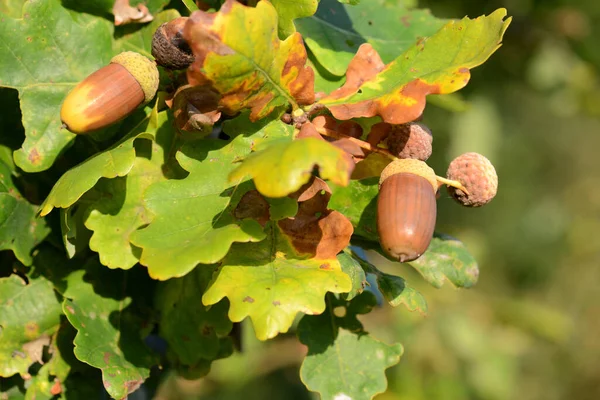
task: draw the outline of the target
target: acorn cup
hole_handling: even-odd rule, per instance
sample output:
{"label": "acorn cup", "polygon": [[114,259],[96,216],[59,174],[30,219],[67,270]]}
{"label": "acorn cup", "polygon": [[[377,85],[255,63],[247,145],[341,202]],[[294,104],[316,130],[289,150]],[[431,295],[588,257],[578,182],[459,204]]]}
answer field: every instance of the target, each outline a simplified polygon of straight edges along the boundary
{"label": "acorn cup", "polygon": [[155,96],[159,82],[159,74],[155,63],[140,54],[133,52],[123,52],[112,58],[110,64],[94,72],[76,86],[67,96],[62,104],[60,116],[63,123],[69,131],[79,134],[85,134],[114,124],[127,116],[140,106],[149,102]]}
{"label": "acorn cup", "polygon": [[381,246],[385,253],[392,258],[401,262],[407,262],[419,258],[427,249],[432,239],[435,227],[437,210],[436,195],[438,184],[435,173],[425,162],[414,159],[397,159],[388,165],[381,173],[377,209],[377,227]]}
{"label": "acorn cup", "polygon": [[151,52],[158,65],[171,70],[181,70],[187,68],[194,60],[194,56],[189,46],[183,37],[183,31],[186,23],[189,17],[180,17],[161,25],[154,34],[152,41],[152,48]]}

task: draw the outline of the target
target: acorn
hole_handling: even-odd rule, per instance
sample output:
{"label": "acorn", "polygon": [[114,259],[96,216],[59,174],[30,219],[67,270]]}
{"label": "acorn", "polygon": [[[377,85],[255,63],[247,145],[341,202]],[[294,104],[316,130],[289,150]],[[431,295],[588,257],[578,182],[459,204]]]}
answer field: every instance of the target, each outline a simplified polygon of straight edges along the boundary
{"label": "acorn", "polygon": [[436,195],[438,183],[435,173],[425,162],[414,159],[397,159],[388,165],[381,173],[377,209],[377,227],[381,246],[385,253],[392,258],[401,262],[407,262],[419,258],[428,248],[433,236],[437,215]]}
{"label": "acorn", "polygon": [[69,131],[79,134],[85,134],[108,126],[126,117],[141,105],[151,101],[157,92],[159,81],[159,74],[155,63],[140,54],[128,51],[119,54],[112,58],[110,64],[94,72],[81,82],[68,94],[63,103],[60,114],[61,120]]}
{"label": "acorn", "polygon": [[152,48],[151,52],[158,65],[173,70],[179,70],[187,68],[193,62],[195,58],[190,47],[183,37],[183,29],[189,17],[180,17],[163,24],[155,31],[152,41]]}

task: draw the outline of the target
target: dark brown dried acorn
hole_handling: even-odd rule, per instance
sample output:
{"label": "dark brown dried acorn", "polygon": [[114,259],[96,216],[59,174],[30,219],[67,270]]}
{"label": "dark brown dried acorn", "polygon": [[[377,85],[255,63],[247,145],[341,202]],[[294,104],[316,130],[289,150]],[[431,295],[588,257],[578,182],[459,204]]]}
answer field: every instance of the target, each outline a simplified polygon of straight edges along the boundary
{"label": "dark brown dried acorn", "polygon": [[438,184],[434,171],[423,161],[412,159],[398,159],[389,164],[381,173],[377,209],[377,227],[382,249],[392,258],[401,262],[411,261],[420,257],[427,249],[433,237],[437,214],[436,195]]}
{"label": "dark brown dried acorn", "polygon": [[189,17],[180,17],[163,24],[156,30],[152,40],[152,48],[151,52],[155,59],[157,64],[168,69],[175,70],[185,69],[194,61],[194,57],[189,46],[183,37],[183,29]]}
{"label": "dark brown dried acorn", "polygon": [[155,96],[159,82],[159,74],[155,63],[140,54],[128,51],[119,54],[111,59],[110,64],[94,72],[76,86],[67,96],[62,104],[60,116],[63,123],[69,131],[79,134],[83,134],[106,127],[124,118],[141,105],[148,102]]}

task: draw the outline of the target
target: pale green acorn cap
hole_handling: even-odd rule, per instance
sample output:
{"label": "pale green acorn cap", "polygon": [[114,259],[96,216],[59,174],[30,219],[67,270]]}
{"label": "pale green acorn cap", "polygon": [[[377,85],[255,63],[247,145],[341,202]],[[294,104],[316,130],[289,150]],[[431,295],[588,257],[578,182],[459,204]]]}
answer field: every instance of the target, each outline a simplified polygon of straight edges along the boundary
{"label": "pale green acorn cap", "polygon": [[393,175],[401,173],[410,173],[421,176],[431,183],[435,193],[437,192],[438,186],[436,175],[433,169],[424,162],[417,159],[396,159],[386,166],[382,172],[381,172],[379,185],[380,187],[387,178]]}
{"label": "pale green acorn cap", "polygon": [[144,56],[138,53],[130,51],[126,51],[115,56],[111,59],[111,63],[116,63],[121,65],[127,69],[140,85],[144,93],[145,99],[145,103],[149,102],[155,95],[157,91],[159,83],[159,73],[155,63]]}

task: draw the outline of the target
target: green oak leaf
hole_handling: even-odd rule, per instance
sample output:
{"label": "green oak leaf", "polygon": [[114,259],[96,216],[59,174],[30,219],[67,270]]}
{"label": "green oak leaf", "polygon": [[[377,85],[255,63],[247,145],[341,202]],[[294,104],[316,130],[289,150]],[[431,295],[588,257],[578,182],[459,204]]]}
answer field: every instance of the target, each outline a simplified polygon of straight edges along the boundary
{"label": "green oak leaf", "polygon": [[435,287],[441,287],[446,280],[450,281],[454,286],[464,288],[472,287],[477,282],[479,274],[478,264],[474,258],[468,251],[463,243],[453,237],[446,235],[439,235],[438,237],[434,237],[427,251],[419,258],[408,263],[422,275],[424,279]]}
{"label": "green oak leaf", "polygon": [[344,82],[344,76],[339,76],[333,75],[316,61],[313,54],[309,52],[307,64],[315,71],[315,80],[314,87],[316,93],[321,93],[323,96],[328,93],[332,92],[341,86]]}
{"label": "green oak leaf", "polygon": [[126,309],[131,303],[131,298],[122,294],[128,282],[125,273],[115,273],[92,261],[87,263],[85,270],[76,270],[67,276],[67,287],[64,293],[63,311],[69,321],[78,332],[74,340],[74,355],[81,361],[101,370],[105,389],[114,398],[124,398],[138,388],[149,375],[151,366],[155,364],[155,360],[143,343],[141,332],[143,326]]}
{"label": "green oak leaf", "polygon": [[319,166],[319,174],[322,179],[327,179],[339,185],[347,185],[354,166],[353,162],[347,158],[347,153],[325,141],[314,138],[303,138],[288,142],[276,143],[261,151],[256,152],[247,157],[240,166],[229,175],[229,181],[237,181],[247,176],[251,176],[258,191],[265,196],[275,198],[285,196],[296,191],[310,179],[315,166]]}
{"label": "green oak leaf", "polygon": [[427,304],[425,298],[420,292],[409,286],[404,278],[382,272],[369,262],[361,258],[357,254],[352,254],[352,257],[348,255],[352,260],[363,268],[365,272],[375,275],[378,288],[385,299],[391,306],[395,307],[402,304],[410,311],[418,310],[422,314],[427,314]]}
{"label": "green oak leaf", "polygon": [[[217,262],[224,257],[232,243],[263,240],[264,236],[261,226],[254,220],[237,221],[231,212],[236,203],[249,188],[248,185],[239,185],[239,181],[232,186],[227,183],[227,175],[235,168],[234,161],[248,154],[253,136],[238,136],[229,142],[221,140],[205,139],[187,144],[175,155],[182,168],[190,173],[185,179],[155,183],[146,190],[144,197],[145,207],[155,215],[153,222],[147,227],[133,233],[130,238],[132,243],[142,249],[140,262],[147,267],[150,275],[155,279],[163,280],[184,275],[190,271],[199,263],[209,264]],[[276,129],[267,130],[276,137],[280,131]],[[255,137],[265,137],[264,131]]]}
{"label": "green oak leaf", "polygon": [[325,310],[325,296],[326,292],[341,293],[350,291],[352,287],[350,277],[343,272],[337,259],[320,260],[301,255],[293,248],[288,237],[280,230],[279,226],[269,222],[267,226],[268,235],[266,239],[257,244],[235,244],[223,260],[212,281],[202,298],[202,302],[206,305],[216,304],[226,296],[230,301],[229,318],[234,322],[242,321],[247,315],[251,318],[257,338],[263,340],[275,337],[279,333],[287,332],[299,311],[308,314],[319,314]]}
{"label": "green oak leaf", "polygon": [[89,242],[90,249],[99,253],[101,263],[110,268],[116,268],[129,269],[139,262],[139,251],[132,247],[129,240],[130,235],[142,226],[150,223],[152,219],[151,215],[145,208],[143,204],[143,195],[146,189],[155,182],[163,181],[164,177],[160,166],[144,158],[136,158],[132,168],[126,177],[100,181],[95,188],[104,195],[87,209],[87,217],[84,225],[93,232]]}
{"label": "green oak leaf", "polygon": [[26,265],[31,265],[32,261],[31,252],[35,246],[43,240],[50,231],[44,219],[36,218],[36,207],[32,205],[25,199],[20,194],[12,181],[11,169],[0,160],[0,250],[12,250],[19,261]]}
{"label": "green oak leaf", "polygon": [[[423,278],[434,287],[439,288],[448,280],[453,286],[461,288],[469,288],[475,285],[478,279],[479,273],[478,264],[462,242],[447,235],[436,233],[433,238],[426,252],[418,259],[407,263],[420,273]],[[383,252],[378,242],[363,240],[358,238],[352,242],[365,249],[369,249],[374,250],[389,259],[389,256]]]}
{"label": "green oak leaf", "polygon": [[[454,286],[467,288],[473,286],[477,281],[479,272],[477,262],[461,242],[447,235],[436,234],[432,240],[428,250],[418,259],[408,263],[420,273],[424,279],[435,287],[441,287],[447,278]],[[375,250],[386,257],[378,242],[379,238],[377,230],[377,205],[378,185],[379,177],[360,180],[353,180],[345,187],[330,185],[333,191],[329,204],[330,208],[341,213],[349,219],[354,227],[354,234],[361,238],[353,239],[353,243],[359,244],[363,248]]]}
{"label": "green oak leaf", "polygon": [[505,19],[507,13],[505,9],[499,9],[489,15],[473,19],[465,18],[459,21],[451,21],[433,35],[416,43],[387,65],[383,63],[372,46],[368,43],[362,44],[349,65],[345,85],[318,101],[327,107],[335,118],[343,120],[359,117],[381,116],[384,122],[399,124],[415,120],[421,115],[424,109],[426,96],[430,94],[445,94],[452,93],[464,87],[470,79],[470,69],[481,65],[501,46],[502,38],[512,18]]}
{"label": "green oak leaf", "polygon": [[351,300],[358,295],[363,292],[364,288],[368,285],[365,272],[362,268],[360,263],[347,253],[343,252],[338,255],[337,258],[340,263],[343,272],[347,274],[351,278],[352,284],[352,288],[349,293],[346,294],[346,300]]}
{"label": "green oak leaf", "polygon": [[[111,268],[129,269],[139,262],[140,250],[130,244],[130,235],[139,228],[150,223],[153,215],[143,205],[143,195],[148,187],[154,183],[165,180],[165,174],[172,175],[171,149],[175,147],[176,134],[173,126],[169,121],[168,112],[161,112],[154,115],[154,125],[158,128],[154,134],[155,141],[145,141],[138,146],[139,155],[135,159],[132,168],[126,176],[100,181],[94,188],[95,195],[98,199],[86,208],[85,226],[94,232],[89,242],[90,249],[99,253],[101,263]],[[151,146],[142,146],[147,143]]]}
{"label": "green oak leaf", "polygon": [[338,211],[347,217],[352,223],[355,229],[354,234],[372,241],[378,241],[377,222],[377,202],[379,177],[357,180],[350,180],[347,186],[343,187],[329,184],[332,190],[332,195],[329,203],[329,207],[334,210]]}
{"label": "green oak leaf", "polygon": [[319,0],[270,0],[277,12],[279,20],[278,21],[278,31],[280,39],[285,39],[296,31],[294,24],[295,19],[306,17],[313,15],[317,10],[319,4]]}
{"label": "green oak leaf", "polygon": [[270,219],[274,221],[278,221],[283,219],[292,217],[296,215],[298,211],[298,204],[297,200],[286,196],[287,197],[273,198],[265,198],[269,204],[269,215]]}
{"label": "green oak leaf", "polygon": [[0,86],[18,89],[22,113],[22,121],[25,128],[26,138],[20,149],[14,153],[14,160],[19,167],[28,172],[36,172],[48,169],[61,152],[70,144],[75,135],[61,128],[60,107],[64,98],[71,89],[93,71],[108,63],[113,54],[112,43],[112,25],[104,19],[88,15],[73,15],[63,8],[59,0],[30,0],[23,5],[23,18],[17,20],[4,15],[0,24],[0,41],[5,44],[0,47]]}
{"label": "green oak leaf", "polygon": [[382,0],[369,0],[354,6],[346,6],[335,0],[321,0],[316,14],[308,18],[299,19],[296,23],[298,31],[302,34],[307,46],[315,56],[319,64],[333,75],[341,76],[345,73],[349,63],[361,44],[370,43],[380,55],[385,63],[391,62],[400,54],[410,47],[420,38],[430,36],[440,29],[446,21],[435,18],[428,10],[410,10],[398,2],[392,3]]}
{"label": "green oak leaf", "polygon": [[226,301],[222,301],[210,307],[204,306],[200,300],[212,276],[214,269],[210,266],[201,265],[182,278],[175,278],[159,284],[157,290],[155,304],[160,313],[160,336],[166,340],[169,346],[169,351],[173,353],[178,363],[192,369],[197,369],[205,366],[209,367],[211,361],[222,358],[221,349],[221,343],[232,329],[232,322],[227,318],[228,305]]}
{"label": "green oak leaf", "polygon": [[2,0],[0,3],[0,13],[15,19],[22,17],[22,9],[24,4],[26,0]]}
{"label": "green oak leaf", "polygon": [[119,50],[119,52],[126,51],[133,51],[141,54],[151,59],[153,59],[151,52],[151,44],[155,32],[161,25],[174,19],[180,17],[180,15],[178,11],[174,9],[168,9],[157,14],[149,24],[145,24],[141,29],[135,29],[125,33],[116,40],[116,46]]}
{"label": "green oak leaf", "polygon": [[277,109],[279,114],[290,105],[296,110],[301,105],[308,105],[314,103],[314,75],[312,69],[306,66],[306,51],[300,33],[294,33],[281,42],[277,36],[277,26],[278,16],[275,7],[268,1],[259,1],[255,8],[245,6],[234,0],[227,0],[217,13],[197,11],[191,18],[185,31],[185,37],[197,59],[188,71],[188,77],[191,83],[209,80],[214,88],[222,95],[220,104],[229,115],[247,108],[251,110],[250,118],[254,121],[265,117]]}
{"label": "green oak leaf", "polygon": [[85,218],[86,208],[77,204],[76,204],[67,208],[60,208],[60,214],[61,234],[66,252],[68,257],[72,258],[77,254],[82,254],[89,248],[89,242],[92,232],[84,226]]}
{"label": "green oak leaf", "polygon": [[48,196],[40,207],[39,214],[44,216],[51,212],[54,207],[66,208],[72,205],[102,178],[113,178],[127,175],[133,166],[136,156],[134,145],[136,139],[141,138],[153,140],[156,132],[164,123],[166,111],[163,111],[160,116],[156,107],[139,123],[120,141],[108,149],[93,156],[63,174],[54,186]]}
{"label": "green oak leaf", "polygon": [[5,278],[0,278],[0,376],[7,377],[17,373],[25,375],[32,364],[41,360],[43,347],[49,345],[53,334],[58,330],[62,311],[51,281],[42,276],[28,276],[29,282],[27,283],[20,277],[15,274]]}
{"label": "green oak leaf", "polygon": [[373,338],[365,332],[361,323],[356,319],[357,314],[368,313],[376,303],[374,295],[369,292],[364,292],[349,302],[328,295],[328,308],[322,315],[303,317],[298,326],[298,336],[301,342],[308,346],[308,353],[300,369],[301,379],[308,389],[320,393],[322,399],[370,399],[377,394],[385,391],[387,384],[385,370],[398,363],[403,352],[403,348],[400,344],[388,345]]}

